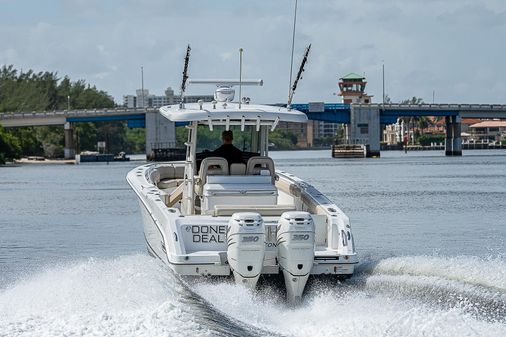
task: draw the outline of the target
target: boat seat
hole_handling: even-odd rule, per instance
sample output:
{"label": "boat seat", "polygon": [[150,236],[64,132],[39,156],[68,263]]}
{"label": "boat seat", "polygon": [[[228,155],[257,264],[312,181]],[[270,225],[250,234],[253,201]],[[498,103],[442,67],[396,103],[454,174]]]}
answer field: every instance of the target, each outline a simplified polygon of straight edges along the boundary
{"label": "boat seat", "polygon": [[170,179],[164,179],[162,180],[157,184],[158,188],[163,189],[175,188],[182,184],[184,181],[184,179],[176,179],[172,178]]}
{"label": "boat seat", "polygon": [[160,172],[157,171],[159,170],[152,170],[149,174],[149,180],[155,185],[157,185],[160,181],[161,177],[160,176]]}
{"label": "boat seat", "polygon": [[181,179],[185,178],[184,177],[184,175],[185,167],[182,165],[177,165],[179,166],[174,166],[174,178]]}
{"label": "boat seat", "polygon": [[[184,166],[175,166],[170,164],[168,165],[157,165],[150,173],[149,179],[155,184],[157,184],[161,182],[165,182],[176,179],[180,179],[184,178]],[[161,188],[165,188],[160,186],[159,186]]]}
{"label": "boat seat", "polygon": [[254,156],[249,159],[247,163],[246,174],[249,175],[261,175],[264,173],[261,171],[268,171],[271,177],[273,185],[275,181],[275,168],[273,160],[269,157],[265,156]]}
{"label": "boat seat", "polygon": [[175,178],[175,170],[173,166],[171,165],[165,165],[161,166],[157,166],[156,170],[158,171],[160,176],[160,180],[164,180],[168,179]]}
{"label": "boat seat", "polygon": [[246,164],[240,163],[232,163],[230,166],[230,175],[245,175],[246,173]]}
{"label": "boat seat", "polygon": [[213,216],[230,216],[235,213],[242,212],[254,212],[258,213],[263,216],[280,216],[282,213],[290,211],[295,211],[296,209],[294,205],[214,205],[214,211]]}
{"label": "boat seat", "polygon": [[229,175],[229,168],[228,163],[226,159],[221,157],[209,157],[202,160],[198,177],[195,182],[195,193],[198,195],[202,195],[203,186],[206,184],[208,175]]}

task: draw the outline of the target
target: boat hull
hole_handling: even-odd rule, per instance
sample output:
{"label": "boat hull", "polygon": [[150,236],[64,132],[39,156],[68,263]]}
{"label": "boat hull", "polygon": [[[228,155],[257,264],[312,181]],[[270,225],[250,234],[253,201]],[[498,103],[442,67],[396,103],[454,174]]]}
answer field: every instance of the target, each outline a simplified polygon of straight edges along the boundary
{"label": "boat hull", "polygon": [[[226,233],[231,216],[197,215],[183,216],[177,208],[168,207],[164,200],[164,192],[156,187],[156,183],[150,180],[150,173],[165,164],[154,165],[150,164],[134,169],[129,175],[127,179],[137,195],[141,212],[145,239],[149,254],[161,260],[177,273],[186,276],[228,276],[232,274],[227,255]],[[279,183],[293,184],[288,188],[307,202],[306,211],[310,211],[316,224],[314,261],[309,275],[327,275],[339,278],[346,278],[351,276],[358,261],[353,245],[349,224],[345,215],[334,204],[324,204],[330,202],[323,195],[297,178],[279,171]],[[261,275],[279,275],[283,272],[278,263],[278,246],[276,239],[279,217],[271,214],[263,217],[265,228],[265,252]],[[330,216],[323,212],[331,212]]]}

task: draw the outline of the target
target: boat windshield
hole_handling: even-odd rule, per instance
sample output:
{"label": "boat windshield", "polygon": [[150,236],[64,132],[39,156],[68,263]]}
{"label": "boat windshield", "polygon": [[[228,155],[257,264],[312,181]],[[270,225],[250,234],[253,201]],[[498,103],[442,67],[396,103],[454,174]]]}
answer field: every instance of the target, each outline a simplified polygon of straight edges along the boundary
{"label": "boat windshield", "polygon": [[[198,152],[213,151],[220,147],[223,143],[221,137],[222,133],[225,129],[225,126],[215,126],[211,132],[208,127],[204,125],[199,125],[197,135],[197,144],[196,151]],[[233,140],[232,142],[235,147],[244,152],[251,152],[252,148],[252,133],[256,132],[252,126],[246,126],[244,131],[241,131],[240,126],[231,126],[230,129],[233,134]]]}
{"label": "boat windshield", "polygon": [[[222,140],[222,132],[225,131],[225,126],[214,126],[212,132],[207,125],[199,125],[197,133],[197,144],[196,149],[197,169],[198,169],[202,160],[205,158],[214,156],[223,157],[230,161],[230,157],[236,158],[245,164],[246,164],[249,158],[260,155],[258,143],[256,147],[254,142],[259,142],[259,132],[257,132],[255,126],[245,126],[244,131],[241,131],[241,126],[230,126],[229,130],[232,131],[233,139],[232,144],[237,150],[229,148],[219,150],[215,152],[218,149],[224,144]],[[241,151],[239,155],[235,152]]]}

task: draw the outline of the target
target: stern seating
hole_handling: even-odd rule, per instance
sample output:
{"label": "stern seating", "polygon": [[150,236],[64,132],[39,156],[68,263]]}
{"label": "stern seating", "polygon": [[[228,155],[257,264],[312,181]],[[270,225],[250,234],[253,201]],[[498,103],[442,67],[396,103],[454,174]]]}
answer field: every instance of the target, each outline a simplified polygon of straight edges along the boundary
{"label": "stern seating", "polygon": [[202,160],[198,178],[195,184],[195,191],[197,195],[202,195],[202,190],[207,181],[207,175],[229,175],[229,168],[227,160],[221,157],[209,157]]}
{"label": "stern seating", "polygon": [[177,187],[181,182],[184,177],[184,166],[180,165],[176,166],[172,164],[164,164],[158,165],[151,171],[149,179],[161,189],[168,188]]}
{"label": "stern seating", "polygon": [[294,205],[214,205],[214,209],[212,211],[213,216],[230,216],[238,212],[254,212],[258,213],[263,216],[279,216],[285,212],[291,211],[295,211],[296,209]]}
{"label": "stern seating", "polygon": [[226,159],[222,157],[208,157],[202,160],[197,178],[195,182],[195,192],[198,196],[202,196],[204,186],[207,182],[207,176],[214,175],[226,176],[257,175],[270,175],[272,185],[275,181],[275,168],[273,160],[269,157],[265,156],[254,156],[248,160],[247,164],[239,163],[233,163],[229,166]]}
{"label": "stern seating", "polygon": [[201,214],[210,214],[216,216],[228,215],[239,210],[245,212],[254,211],[266,216],[277,216],[287,211],[295,210],[295,205],[285,204],[278,204],[278,190],[275,185],[275,166],[273,160],[266,156],[254,156],[249,159],[247,164],[239,163],[233,163],[229,166],[227,160],[221,157],[209,157],[202,160],[201,166],[195,181],[195,190]]}
{"label": "stern seating", "polygon": [[161,180],[168,179],[172,179],[176,177],[175,170],[174,166],[170,165],[162,166],[157,166],[157,171],[159,172]]}
{"label": "stern seating", "polygon": [[263,171],[268,171],[271,177],[273,185],[275,181],[275,168],[273,160],[269,157],[265,156],[254,156],[249,159],[247,164],[246,173],[248,175],[263,175]]}
{"label": "stern seating", "polygon": [[230,175],[245,175],[246,173],[246,168],[247,168],[246,164],[240,163],[232,163],[230,166]]}

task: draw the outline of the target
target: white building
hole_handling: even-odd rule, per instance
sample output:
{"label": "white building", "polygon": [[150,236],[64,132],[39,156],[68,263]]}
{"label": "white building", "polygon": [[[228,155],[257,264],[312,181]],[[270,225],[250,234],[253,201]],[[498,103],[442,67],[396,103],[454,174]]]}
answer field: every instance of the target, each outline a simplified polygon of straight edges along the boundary
{"label": "white building", "polygon": [[477,141],[495,142],[496,141],[498,142],[506,138],[506,121],[498,120],[487,120],[474,124],[469,127],[470,133],[471,138]]}
{"label": "white building", "polygon": [[341,126],[340,125],[342,124],[337,123],[333,123],[321,121],[315,121],[314,124],[313,137],[316,138],[321,138],[332,137],[336,136],[337,133]]}
{"label": "white building", "polygon": [[[144,91],[141,89],[136,90],[136,95],[123,95],[123,106],[130,108],[154,107],[158,107],[175,104],[179,102],[180,98],[174,95],[174,90],[169,87],[165,91],[165,96],[160,96],[149,94],[149,89],[144,89]],[[184,97],[185,103],[194,103],[199,100],[203,100],[205,102],[210,102],[214,100],[214,95],[190,95]]]}

